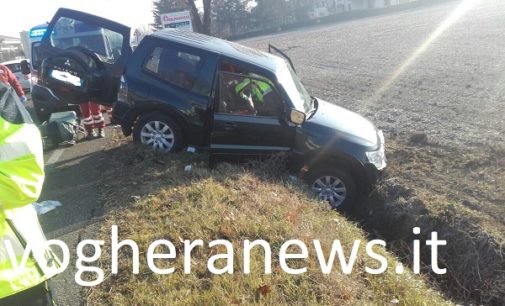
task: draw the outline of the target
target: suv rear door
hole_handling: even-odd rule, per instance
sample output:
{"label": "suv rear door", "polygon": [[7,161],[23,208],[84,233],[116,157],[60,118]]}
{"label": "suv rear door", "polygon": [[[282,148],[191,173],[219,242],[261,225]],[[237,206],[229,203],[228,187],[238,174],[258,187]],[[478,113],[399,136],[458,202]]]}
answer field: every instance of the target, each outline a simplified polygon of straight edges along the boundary
{"label": "suv rear door", "polygon": [[91,101],[110,106],[115,100],[119,86],[119,80],[126,64],[132,52],[130,45],[130,28],[121,24],[96,16],[73,10],[61,8],[56,13],[49,25],[40,45],[40,55],[42,62],[40,66],[38,84],[34,86],[33,92],[34,98],[48,102],[52,105],[76,104]]}

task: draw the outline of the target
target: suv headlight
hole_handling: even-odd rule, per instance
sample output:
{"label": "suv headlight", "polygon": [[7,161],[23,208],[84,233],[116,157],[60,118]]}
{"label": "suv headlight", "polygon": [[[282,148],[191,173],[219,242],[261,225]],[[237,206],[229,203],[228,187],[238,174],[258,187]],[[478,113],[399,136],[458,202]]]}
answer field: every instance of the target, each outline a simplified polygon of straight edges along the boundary
{"label": "suv headlight", "polygon": [[385,143],[383,133],[380,129],[378,135],[380,143],[379,144],[379,149],[375,151],[370,151],[366,152],[366,155],[369,162],[375,166],[378,170],[382,170],[386,167],[386,163],[387,161],[385,153]]}

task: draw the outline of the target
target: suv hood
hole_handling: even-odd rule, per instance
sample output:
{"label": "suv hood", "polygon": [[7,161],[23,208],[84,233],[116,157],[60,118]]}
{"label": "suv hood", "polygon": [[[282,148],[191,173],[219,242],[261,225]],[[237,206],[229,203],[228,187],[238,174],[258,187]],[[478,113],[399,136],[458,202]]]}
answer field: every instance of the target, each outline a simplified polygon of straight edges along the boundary
{"label": "suv hood", "polygon": [[378,131],[374,124],[360,115],[344,108],[328,102],[318,99],[319,105],[316,113],[305,123],[311,125],[316,125],[320,129],[331,129],[331,132],[337,133],[351,141],[359,143],[367,147],[378,147]]}

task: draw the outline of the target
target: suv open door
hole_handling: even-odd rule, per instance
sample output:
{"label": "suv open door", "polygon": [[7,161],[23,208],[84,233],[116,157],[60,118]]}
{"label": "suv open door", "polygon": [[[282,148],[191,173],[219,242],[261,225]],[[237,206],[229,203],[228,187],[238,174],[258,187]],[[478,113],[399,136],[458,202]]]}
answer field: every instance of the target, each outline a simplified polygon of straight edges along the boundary
{"label": "suv open door", "polygon": [[119,85],[119,81],[125,66],[132,52],[130,45],[130,28],[121,24],[96,16],[73,10],[61,8],[56,13],[49,25],[40,45],[40,55],[42,62],[39,73],[38,84],[34,85],[32,93],[34,99],[41,100],[47,105],[61,106],[68,104],[77,104],[92,101],[109,106],[115,101]]}
{"label": "suv open door", "polygon": [[292,61],[290,57],[278,48],[270,44],[268,44],[268,47],[269,53],[276,55],[279,55],[287,61],[295,73],[296,73],[296,70]]}

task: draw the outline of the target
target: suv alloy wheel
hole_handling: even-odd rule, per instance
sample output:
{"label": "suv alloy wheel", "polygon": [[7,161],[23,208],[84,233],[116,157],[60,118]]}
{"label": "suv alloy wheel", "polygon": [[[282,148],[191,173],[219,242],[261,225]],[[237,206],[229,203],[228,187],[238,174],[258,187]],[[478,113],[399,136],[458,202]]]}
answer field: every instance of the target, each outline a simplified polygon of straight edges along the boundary
{"label": "suv alloy wheel", "polygon": [[308,180],[311,191],[321,200],[328,202],[332,208],[342,210],[346,209],[355,203],[357,190],[354,181],[348,173],[339,169],[328,170],[322,169],[317,169],[310,173]]}
{"label": "suv alloy wheel", "polygon": [[176,122],[171,118],[165,115],[152,113],[140,117],[135,124],[133,132],[134,141],[160,151],[165,152],[174,152],[179,151],[182,147],[183,142],[181,130]]}

